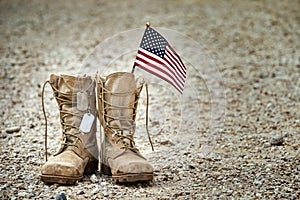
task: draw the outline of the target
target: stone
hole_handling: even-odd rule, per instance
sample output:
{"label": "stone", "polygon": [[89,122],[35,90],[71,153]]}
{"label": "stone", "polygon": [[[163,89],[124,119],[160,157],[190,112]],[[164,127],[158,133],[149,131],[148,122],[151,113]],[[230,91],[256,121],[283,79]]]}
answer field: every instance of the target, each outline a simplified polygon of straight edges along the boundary
{"label": "stone", "polygon": [[102,181],[100,184],[103,188],[104,187],[108,184],[107,183]]}
{"label": "stone", "polygon": [[271,139],[270,144],[273,145],[279,146],[283,144],[284,140],[282,136],[278,136],[280,137],[275,137]]}
{"label": "stone", "polygon": [[98,179],[96,175],[94,174],[92,174],[90,178],[90,180],[93,184],[94,183],[98,182]]}
{"label": "stone", "polygon": [[98,187],[94,188],[91,192],[93,194],[97,194],[99,192],[99,188]]}
{"label": "stone", "polygon": [[104,197],[108,197],[109,195],[109,193],[105,190],[104,192],[103,190],[103,195]]}
{"label": "stone", "polygon": [[80,195],[84,194],[86,193],[82,190],[80,190],[75,194]]}
{"label": "stone", "polygon": [[57,194],[55,199],[58,200],[67,200],[67,198],[64,192],[60,192],[62,193]]}
{"label": "stone", "polygon": [[6,133],[10,133],[19,132],[21,128],[20,126],[11,126],[13,127],[9,127],[5,129]]}
{"label": "stone", "polygon": [[18,197],[23,197],[23,198],[27,196],[28,194],[27,193],[23,191],[19,191],[18,193]]}

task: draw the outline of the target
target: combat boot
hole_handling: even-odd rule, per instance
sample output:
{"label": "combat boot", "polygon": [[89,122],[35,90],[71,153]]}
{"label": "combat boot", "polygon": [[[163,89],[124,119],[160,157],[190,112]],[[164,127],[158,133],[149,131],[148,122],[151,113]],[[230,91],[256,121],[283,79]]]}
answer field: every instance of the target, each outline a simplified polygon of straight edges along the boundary
{"label": "combat boot", "polygon": [[[66,75],[57,76],[52,74],[49,81],[44,84],[42,96],[43,108],[46,124],[45,144],[46,154],[46,162],[41,169],[41,180],[47,183],[73,184],[77,181],[82,179],[84,173],[91,173],[97,170],[98,162],[96,152],[98,153],[96,141],[96,120],[97,113],[95,91],[95,82],[90,76],[77,77]],[[57,102],[60,113],[60,117],[62,133],[61,143],[60,147],[54,155],[47,159],[47,120],[44,107],[44,91],[46,83],[50,83],[55,98]]]}
{"label": "combat boot", "polygon": [[[116,72],[104,78],[96,76],[97,84],[98,110],[101,126],[101,147],[100,152],[101,164],[101,172],[105,174],[110,174],[115,181],[121,183],[143,181],[148,181],[153,179],[153,167],[141,154],[135,145],[134,139],[134,135],[136,127],[135,121],[138,102],[140,93],[142,89],[144,82],[142,78],[135,80],[134,74],[123,72]],[[151,139],[150,142],[152,146]]]}

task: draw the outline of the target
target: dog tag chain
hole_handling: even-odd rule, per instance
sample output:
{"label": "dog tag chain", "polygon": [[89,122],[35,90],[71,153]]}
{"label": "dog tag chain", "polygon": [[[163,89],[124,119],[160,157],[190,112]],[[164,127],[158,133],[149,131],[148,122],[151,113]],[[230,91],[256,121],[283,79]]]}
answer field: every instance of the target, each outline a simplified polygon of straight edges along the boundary
{"label": "dog tag chain", "polygon": [[81,91],[77,93],[77,109],[81,111],[87,111],[83,116],[81,123],[79,127],[79,130],[84,133],[88,133],[90,132],[94,122],[95,118],[95,117],[91,112],[90,114],[89,96],[87,93]]}

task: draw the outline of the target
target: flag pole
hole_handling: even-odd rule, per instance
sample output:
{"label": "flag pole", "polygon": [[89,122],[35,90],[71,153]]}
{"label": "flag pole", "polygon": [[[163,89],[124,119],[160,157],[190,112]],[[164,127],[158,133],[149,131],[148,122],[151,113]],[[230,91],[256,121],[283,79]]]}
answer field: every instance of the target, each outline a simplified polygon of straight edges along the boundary
{"label": "flag pole", "polygon": [[133,74],[135,69],[135,65],[133,64],[132,70],[131,73]]}
{"label": "flag pole", "polygon": [[[135,70],[135,65],[134,63],[132,69],[131,73],[133,74]],[[150,22],[146,22],[146,27],[150,27],[151,25],[151,23]]]}
{"label": "flag pole", "polygon": [[133,64],[131,72],[133,74],[135,69],[135,65]]}

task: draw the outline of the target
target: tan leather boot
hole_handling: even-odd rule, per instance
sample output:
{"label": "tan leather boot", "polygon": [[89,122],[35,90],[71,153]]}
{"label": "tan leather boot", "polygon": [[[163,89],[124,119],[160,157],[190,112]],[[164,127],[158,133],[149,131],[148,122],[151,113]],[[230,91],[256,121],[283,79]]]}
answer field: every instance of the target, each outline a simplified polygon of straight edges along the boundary
{"label": "tan leather boot", "polygon": [[139,95],[142,89],[144,82],[143,78],[135,80],[133,73],[119,72],[110,74],[110,75],[104,78],[97,76],[97,91],[99,116],[102,127],[102,137],[100,153],[101,161],[101,172],[105,174],[111,174],[114,180],[121,183],[126,182],[148,181],[153,179],[153,168],[149,162],[142,156],[137,148],[136,148],[134,140],[136,111],[138,103]]}
{"label": "tan leather boot", "polygon": [[[61,145],[57,152],[41,167],[41,180],[47,183],[73,184],[77,181],[82,179],[84,173],[91,173],[97,169],[98,161],[95,154],[97,152],[96,139],[96,115],[97,117],[95,90],[95,81],[90,77],[76,77],[65,75],[58,76],[56,75],[51,75],[48,82],[51,86],[59,108],[62,132]],[[46,121],[46,128],[47,126],[47,119],[46,117],[43,102],[43,109]],[[44,85],[43,92],[45,88],[47,81]],[[47,149],[47,140],[46,142],[46,151]],[[47,150],[46,152],[46,161],[47,159]]]}

